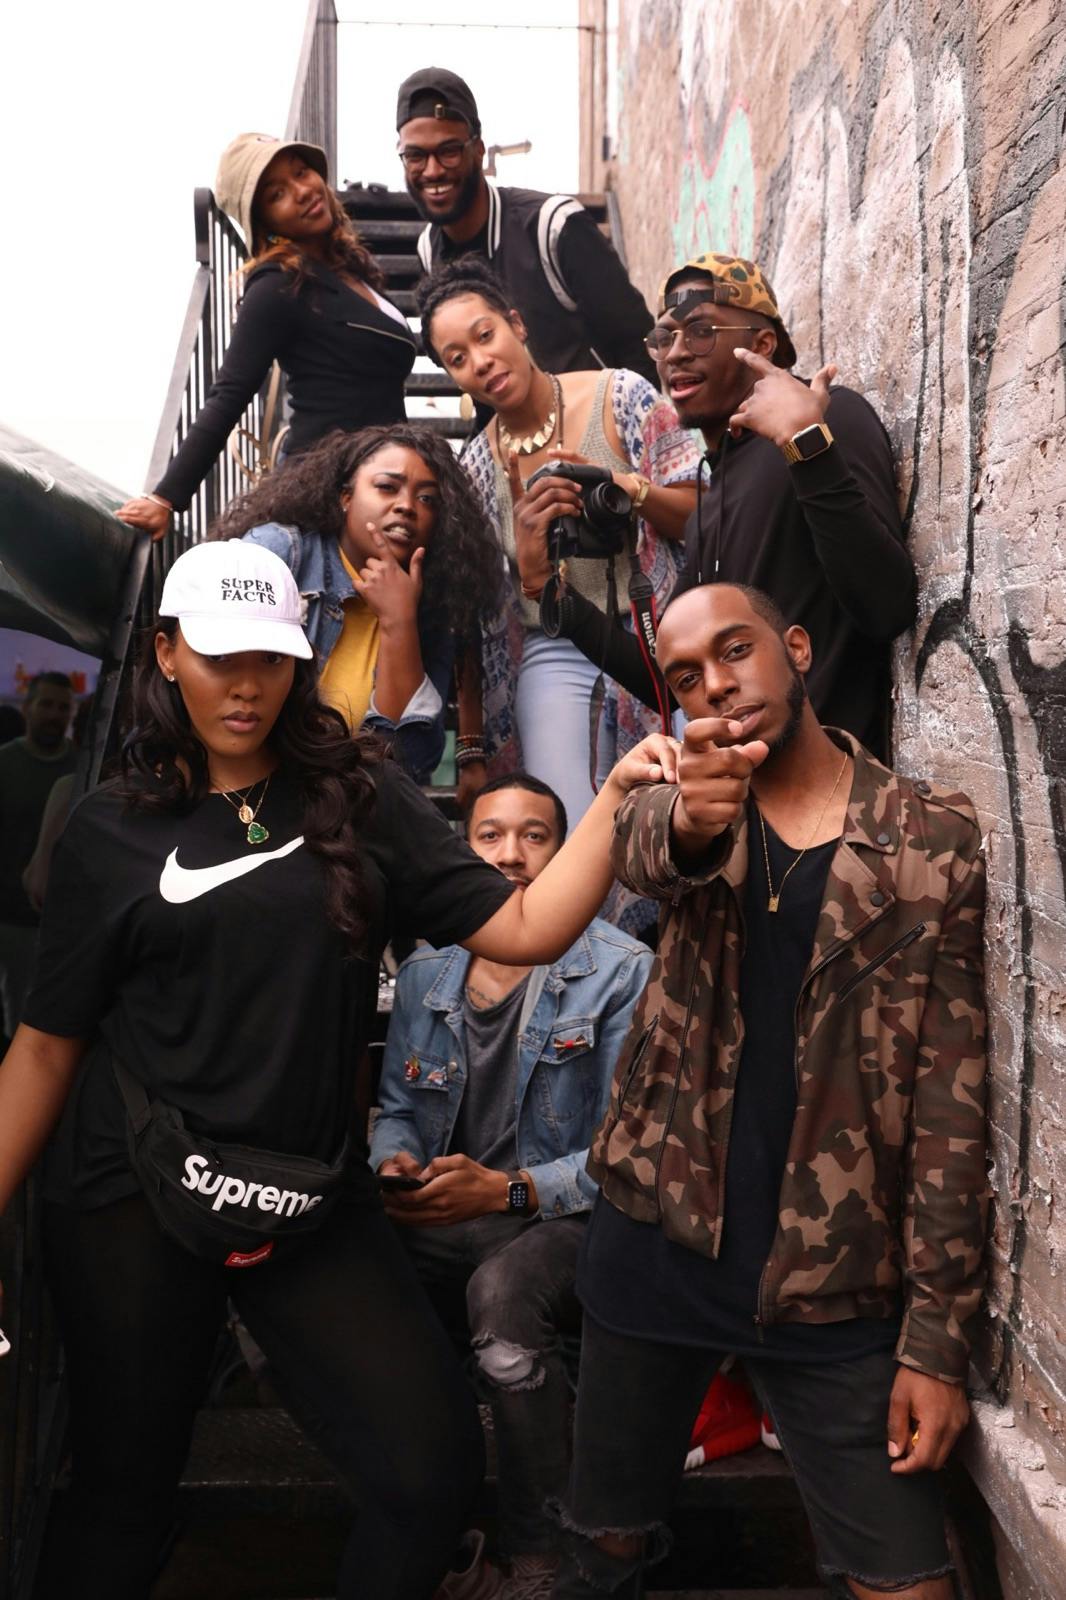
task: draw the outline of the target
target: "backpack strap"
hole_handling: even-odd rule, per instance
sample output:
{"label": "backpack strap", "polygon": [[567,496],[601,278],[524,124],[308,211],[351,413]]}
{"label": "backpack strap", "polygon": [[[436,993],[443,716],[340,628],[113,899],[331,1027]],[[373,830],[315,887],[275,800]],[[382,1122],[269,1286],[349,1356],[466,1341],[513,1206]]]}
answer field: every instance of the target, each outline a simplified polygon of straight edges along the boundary
{"label": "backpack strap", "polygon": [[577,303],[570,294],[563,275],[558,252],[560,236],[570,218],[584,210],[581,202],[571,196],[557,194],[548,197],[541,206],[538,218],[537,235],[538,247],[542,269],[552,291],[561,306],[571,312],[578,311]]}
{"label": "backpack strap", "polygon": [[431,237],[432,225],[428,223],[418,237],[416,244],[416,250],[424,271],[428,274],[432,271],[433,266]]}

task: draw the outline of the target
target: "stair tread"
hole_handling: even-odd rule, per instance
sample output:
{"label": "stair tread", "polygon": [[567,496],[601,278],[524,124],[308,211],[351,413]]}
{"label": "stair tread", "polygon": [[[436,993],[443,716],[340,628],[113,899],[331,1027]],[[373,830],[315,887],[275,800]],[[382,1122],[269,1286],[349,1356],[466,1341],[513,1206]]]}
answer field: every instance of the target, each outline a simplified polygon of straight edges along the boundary
{"label": "stair tread", "polygon": [[[332,1466],[281,1407],[223,1407],[202,1410],[197,1416],[190,1453],[182,1481],[183,1489],[267,1486],[272,1489],[309,1485],[329,1488],[337,1481]],[[700,1504],[709,1493],[718,1500],[730,1487],[791,1486],[791,1474],[781,1455],[757,1445],[750,1450],[708,1464],[684,1476],[678,1501],[682,1507]]]}
{"label": "stair tread", "polygon": [[461,393],[453,380],[444,373],[413,373],[406,381],[406,392],[412,396],[457,396]]}

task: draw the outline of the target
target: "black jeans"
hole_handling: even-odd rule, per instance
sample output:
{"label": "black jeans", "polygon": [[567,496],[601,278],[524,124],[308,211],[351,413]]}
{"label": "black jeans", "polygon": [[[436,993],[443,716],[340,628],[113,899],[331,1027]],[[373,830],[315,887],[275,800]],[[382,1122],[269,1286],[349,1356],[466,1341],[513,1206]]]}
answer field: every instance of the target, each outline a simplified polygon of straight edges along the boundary
{"label": "black jeans", "polygon": [[[544,1511],[545,1501],[564,1492],[569,1469],[569,1386],[561,1348],[561,1338],[579,1333],[582,1316],[575,1292],[576,1266],[588,1215],[524,1222],[504,1216],[488,1216],[452,1226],[400,1229],[421,1277],[447,1326],[471,1339],[482,1396],[491,1404],[497,1446],[501,1550],[507,1555],[554,1552],[559,1532]],[[461,1290],[465,1315],[459,1323],[448,1290]]]}
{"label": "black jeans", "polygon": [[[666,1525],[675,1501],[693,1420],[724,1352],[647,1341],[611,1333],[585,1315],[570,1491],[558,1514],[567,1532],[568,1553],[554,1593],[564,1600],[614,1593],[635,1597],[643,1592],[635,1569],[656,1561],[668,1548]],[[888,1593],[951,1571],[939,1481],[935,1474],[895,1475],[890,1471],[886,1435],[888,1401],[897,1365],[887,1350],[845,1362],[819,1364],[745,1359],[745,1366],[766,1402],[809,1515],[821,1569],[837,1595],[850,1595],[845,1575]],[[624,1562],[604,1555],[592,1541],[607,1532],[646,1535],[643,1561]]]}
{"label": "black jeans", "polygon": [[357,1502],[357,1517],[338,1576],[337,1600],[428,1600],[448,1564],[483,1477],[483,1446],[476,1405],[448,1339],[434,1317],[409,1261],[381,1210],[341,1205],[300,1248],[260,1267],[230,1270],[197,1260],[164,1236],[140,1194],[90,1212],[46,1208],[47,1271],[66,1347],[71,1399],[73,1479],[61,1535],[50,1529],[38,1595],[44,1600],[145,1600],[173,1517],[177,1487],[229,1295],[265,1355],[289,1409],[338,1469]]}

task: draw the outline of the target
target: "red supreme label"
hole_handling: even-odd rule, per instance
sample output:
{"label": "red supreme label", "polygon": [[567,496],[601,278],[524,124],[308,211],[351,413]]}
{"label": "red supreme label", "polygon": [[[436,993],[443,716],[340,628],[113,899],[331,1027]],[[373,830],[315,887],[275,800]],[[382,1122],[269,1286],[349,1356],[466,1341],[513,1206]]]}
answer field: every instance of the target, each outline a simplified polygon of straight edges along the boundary
{"label": "red supreme label", "polygon": [[234,1251],[226,1258],[225,1267],[247,1267],[256,1265],[268,1259],[272,1254],[274,1247],[274,1241],[271,1241],[253,1252],[245,1253]]}

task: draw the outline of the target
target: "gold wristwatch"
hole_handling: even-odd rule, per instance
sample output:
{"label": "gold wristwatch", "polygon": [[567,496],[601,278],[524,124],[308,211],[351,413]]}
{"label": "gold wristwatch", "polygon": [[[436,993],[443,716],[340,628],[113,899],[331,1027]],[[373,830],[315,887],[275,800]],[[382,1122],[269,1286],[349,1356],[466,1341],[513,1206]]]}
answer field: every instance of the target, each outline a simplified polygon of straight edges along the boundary
{"label": "gold wristwatch", "polygon": [[651,482],[645,477],[637,473],[633,473],[629,475],[636,485],[635,491],[630,496],[634,510],[641,510],[652,486]]}
{"label": "gold wristwatch", "polygon": [[784,455],[790,466],[809,460],[824,452],[834,442],[832,433],[824,423],[818,423],[809,426],[796,434],[781,447]]}

